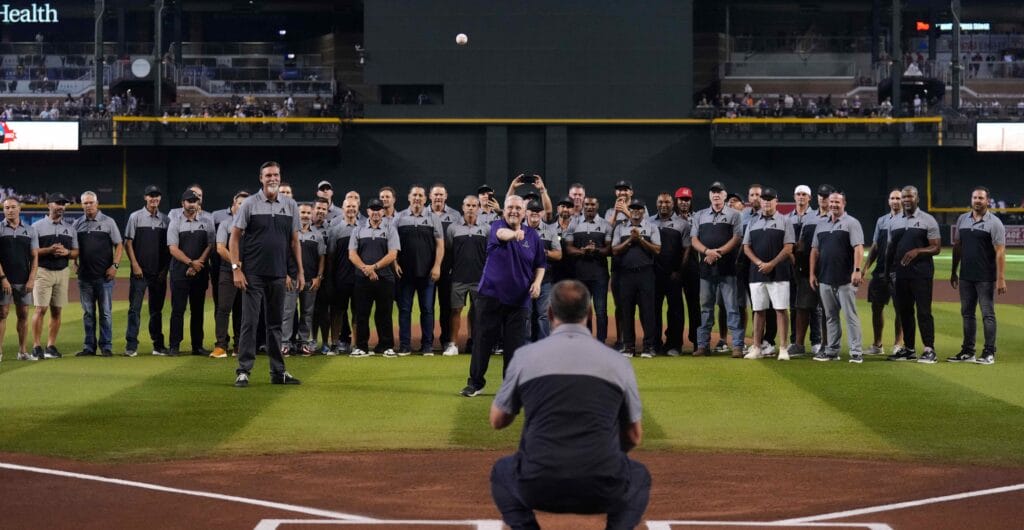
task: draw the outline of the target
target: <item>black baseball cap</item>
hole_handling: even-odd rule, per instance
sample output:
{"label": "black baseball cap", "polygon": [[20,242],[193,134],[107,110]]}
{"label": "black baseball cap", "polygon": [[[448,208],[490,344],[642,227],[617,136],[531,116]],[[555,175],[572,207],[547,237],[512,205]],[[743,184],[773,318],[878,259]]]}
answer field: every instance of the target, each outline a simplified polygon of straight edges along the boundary
{"label": "black baseball cap", "polygon": [[565,206],[574,207],[575,203],[571,197],[565,196],[558,201],[557,206]]}
{"label": "black baseball cap", "polygon": [[713,192],[717,192],[726,191],[726,187],[719,181],[715,181],[711,185],[710,184],[709,191]]}
{"label": "black baseball cap", "polygon": [[154,185],[150,185],[145,188],[144,192],[144,196],[161,196],[162,192],[159,187]]}
{"label": "black baseball cap", "polygon": [[614,186],[616,190],[621,189],[627,189],[632,190],[632,183],[628,180],[621,180],[617,182],[616,182],[615,186]]}
{"label": "black baseball cap", "polygon": [[828,184],[823,184],[818,187],[817,194],[819,196],[828,197],[832,193],[836,191],[836,190],[832,185]]}
{"label": "black baseball cap", "polygon": [[384,209],[383,203],[379,199],[375,198],[369,200],[366,206],[367,209],[372,210],[380,210]]}
{"label": "black baseball cap", "polygon": [[768,201],[773,200],[778,198],[778,192],[774,188],[766,187],[761,190],[761,199]]}
{"label": "black baseball cap", "polygon": [[57,192],[49,195],[48,198],[48,203],[65,204],[70,203],[70,200],[61,193]]}
{"label": "black baseball cap", "polygon": [[539,201],[540,199],[540,195],[535,191],[530,191],[523,195],[523,199],[528,202],[533,201]]}
{"label": "black baseball cap", "polygon": [[199,197],[193,190],[189,189],[183,192],[181,200],[184,201],[198,201]]}
{"label": "black baseball cap", "polygon": [[633,198],[630,202],[628,206],[629,209],[644,209],[646,208],[645,204],[642,200]]}
{"label": "black baseball cap", "polygon": [[537,212],[543,212],[544,210],[542,203],[536,200],[532,200],[527,203],[526,208],[528,211]]}
{"label": "black baseball cap", "polygon": [[333,186],[330,182],[326,180],[323,180],[318,183],[317,188],[318,190],[331,189],[333,190]]}
{"label": "black baseball cap", "polygon": [[729,193],[726,198],[725,201],[727,203],[734,199],[740,200],[742,203],[743,199],[738,194],[734,193]]}
{"label": "black baseball cap", "polygon": [[487,184],[483,184],[477,188],[477,194],[486,193],[494,193],[495,190],[489,185]]}

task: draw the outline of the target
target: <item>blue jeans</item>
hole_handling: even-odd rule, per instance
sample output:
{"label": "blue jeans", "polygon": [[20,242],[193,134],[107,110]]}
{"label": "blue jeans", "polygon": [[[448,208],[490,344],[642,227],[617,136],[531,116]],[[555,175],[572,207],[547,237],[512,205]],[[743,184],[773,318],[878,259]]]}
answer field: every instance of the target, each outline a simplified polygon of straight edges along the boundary
{"label": "blue jeans", "polygon": [[435,284],[429,277],[417,278],[404,277],[398,281],[398,296],[397,303],[399,311],[399,351],[409,351],[411,347],[411,319],[413,298],[414,294],[418,299],[420,313],[421,339],[421,350],[426,351],[431,350],[433,345],[433,330],[434,320],[433,315]]}
{"label": "blue jeans", "polygon": [[604,343],[607,338],[608,316],[607,312],[608,294],[608,279],[582,281],[589,291],[591,295],[596,322],[596,339],[601,342]]}
{"label": "blue jeans", "polygon": [[539,297],[531,301],[531,313],[527,330],[527,336],[530,342],[538,341],[547,337],[550,333],[550,323],[548,317],[548,310],[550,306],[550,297],[553,284],[548,282],[541,283],[541,289]]}
{"label": "blue jeans", "polygon": [[83,351],[97,352],[96,331],[96,308],[99,307],[100,317],[100,327],[99,350],[112,350],[112,292],[115,281],[102,279],[92,280],[83,280],[79,279],[80,303],[83,311],[84,338]]}
{"label": "blue jeans", "polygon": [[710,334],[714,321],[713,316],[717,297],[720,294],[726,309],[727,319],[727,326],[732,336],[733,347],[742,347],[744,343],[744,333],[740,326],[741,321],[736,296],[736,276],[713,276],[700,279],[701,326],[698,330],[697,347],[708,347],[710,343]]}

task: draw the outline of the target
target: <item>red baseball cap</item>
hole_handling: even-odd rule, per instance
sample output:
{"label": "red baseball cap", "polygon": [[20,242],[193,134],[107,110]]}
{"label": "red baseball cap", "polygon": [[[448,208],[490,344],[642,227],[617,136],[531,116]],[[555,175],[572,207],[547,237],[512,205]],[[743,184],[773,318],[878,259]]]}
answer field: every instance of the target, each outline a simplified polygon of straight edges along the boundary
{"label": "red baseball cap", "polygon": [[676,198],[686,198],[693,199],[693,193],[691,189],[687,187],[680,187],[675,191],[674,196]]}

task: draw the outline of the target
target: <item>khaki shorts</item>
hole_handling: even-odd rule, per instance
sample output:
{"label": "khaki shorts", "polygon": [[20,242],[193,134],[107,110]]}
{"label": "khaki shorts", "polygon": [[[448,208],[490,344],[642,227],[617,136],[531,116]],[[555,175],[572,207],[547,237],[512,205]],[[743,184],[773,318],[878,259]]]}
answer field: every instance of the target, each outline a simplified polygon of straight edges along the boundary
{"label": "khaki shorts", "polygon": [[33,291],[33,305],[37,307],[45,307],[49,306],[58,307],[64,307],[68,301],[68,289],[70,268],[65,268],[58,271],[51,270],[40,267],[37,271],[36,279]]}

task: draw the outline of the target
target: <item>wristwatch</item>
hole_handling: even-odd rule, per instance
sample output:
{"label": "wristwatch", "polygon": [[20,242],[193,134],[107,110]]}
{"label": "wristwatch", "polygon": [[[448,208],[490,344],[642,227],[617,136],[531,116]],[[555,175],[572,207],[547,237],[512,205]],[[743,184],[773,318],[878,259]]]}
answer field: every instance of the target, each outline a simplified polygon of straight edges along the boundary
{"label": "wristwatch", "polygon": [[231,266],[231,270],[234,271],[236,270],[240,270],[240,264],[236,263],[232,263]]}
{"label": "wristwatch", "polygon": [[119,269],[119,263],[115,263],[111,265],[116,269]]}

